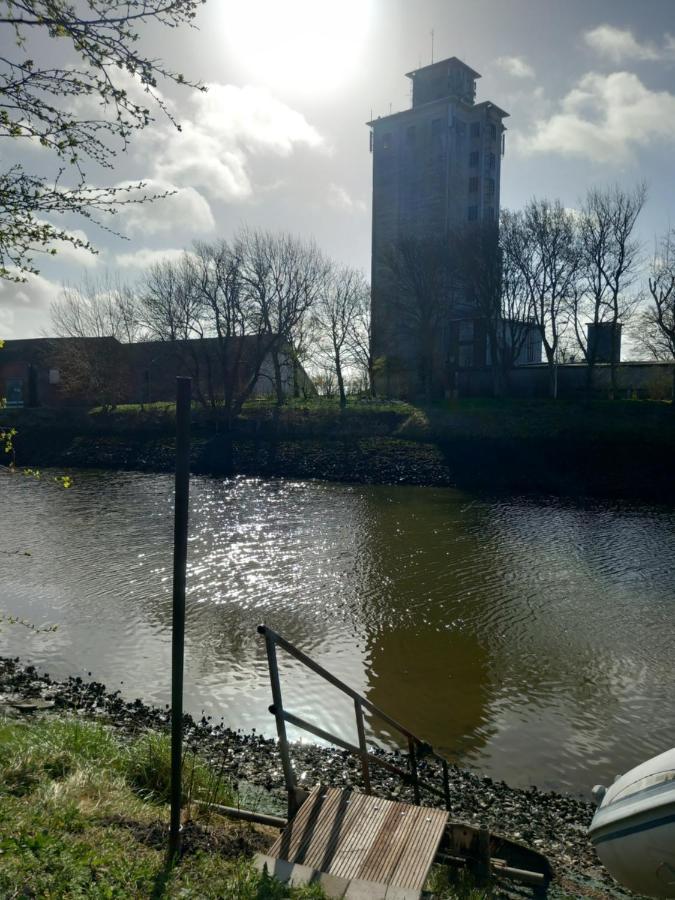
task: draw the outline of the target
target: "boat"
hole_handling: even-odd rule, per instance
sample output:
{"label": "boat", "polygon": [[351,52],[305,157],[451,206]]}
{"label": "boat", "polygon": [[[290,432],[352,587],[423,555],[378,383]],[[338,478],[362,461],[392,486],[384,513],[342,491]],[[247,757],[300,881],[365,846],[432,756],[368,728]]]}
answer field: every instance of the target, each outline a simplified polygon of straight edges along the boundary
{"label": "boat", "polygon": [[589,829],[589,836],[601,861],[616,881],[635,893],[660,898],[675,898],[675,747],[639,765],[620,777],[608,788],[597,786],[593,789],[593,795],[598,806]]}

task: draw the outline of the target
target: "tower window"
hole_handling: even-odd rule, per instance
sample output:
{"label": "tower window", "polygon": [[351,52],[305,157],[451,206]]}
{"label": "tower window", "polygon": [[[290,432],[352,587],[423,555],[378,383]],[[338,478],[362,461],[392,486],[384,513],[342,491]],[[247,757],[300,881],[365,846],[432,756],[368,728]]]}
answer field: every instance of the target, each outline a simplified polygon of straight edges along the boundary
{"label": "tower window", "polygon": [[486,191],[488,196],[494,196],[495,192],[495,180],[492,178],[486,178]]}
{"label": "tower window", "polygon": [[391,148],[392,140],[392,134],[389,132],[383,134],[382,141],[382,149],[387,150]]}
{"label": "tower window", "polygon": [[470,134],[472,138],[476,138],[480,137],[480,123],[476,122],[472,122],[470,129]]}
{"label": "tower window", "polygon": [[497,131],[496,126],[494,123],[490,123],[488,127],[489,129],[489,136],[491,140],[496,140],[497,135]]}
{"label": "tower window", "polygon": [[490,206],[485,208],[485,219],[488,221],[494,221],[494,217],[495,210],[494,212],[494,207]]}
{"label": "tower window", "polygon": [[496,157],[495,153],[490,153],[489,156],[489,168],[491,169],[495,169],[496,165]]}
{"label": "tower window", "polygon": [[406,140],[409,145],[413,145],[415,143],[416,135],[416,131],[415,126],[409,126],[406,131]]}
{"label": "tower window", "polygon": [[442,119],[439,118],[432,120],[431,127],[432,139],[440,139],[442,131]]}
{"label": "tower window", "polygon": [[477,167],[479,164],[479,151],[471,151],[469,155],[469,167]]}
{"label": "tower window", "polygon": [[476,205],[468,206],[468,212],[467,216],[469,222],[477,221],[478,217],[478,208]]}
{"label": "tower window", "polygon": [[479,188],[479,179],[476,175],[469,178],[469,192],[474,193],[478,192]]}

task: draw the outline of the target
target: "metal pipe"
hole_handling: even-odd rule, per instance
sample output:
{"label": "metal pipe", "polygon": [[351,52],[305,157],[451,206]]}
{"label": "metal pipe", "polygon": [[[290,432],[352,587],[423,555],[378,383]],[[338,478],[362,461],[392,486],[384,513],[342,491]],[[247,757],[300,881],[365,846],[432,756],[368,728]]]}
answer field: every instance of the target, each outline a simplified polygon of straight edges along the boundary
{"label": "metal pipe", "polygon": [[[283,709],[281,716],[283,720],[314,735],[319,738],[335,745],[357,756],[361,756],[360,748],[318,727]],[[390,762],[386,759],[371,753],[367,753],[368,762],[386,769],[396,774],[408,783],[411,779],[410,773]],[[429,792],[443,798],[442,791],[425,781],[418,781],[419,785]],[[268,710],[276,716],[277,712],[273,705]]]}
{"label": "metal pipe", "polygon": [[189,503],[189,479],[191,394],[191,378],[177,377],[176,382],[176,453],[173,576],[172,655],[171,686],[171,784],[170,795],[171,803],[169,849],[169,858],[173,859],[180,853],[181,827],[181,804],[184,655],[185,607]]}
{"label": "metal pipe", "polygon": [[354,699],[355,712],[359,745],[361,757],[362,772],[366,793],[371,794],[370,774],[369,770],[367,746],[366,742],[363,716],[360,701]]}
{"label": "metal pipe", "polygon": [[197,800],[193,800],[193,804],[212,810],[217,813],[228,818],[246,821],[277,828],[284,829],[288,823],[287,819],[280,817],[237,808],[230,807],[219,804]]}
{"label": "metal pipe", "polygon": [[418,778],[416,754],[415,742],[411,737],[408,741],[409,753],[410,774],[412,781],[414,801],[416,805],[420,805],[420,795]]}
{"label": "metal pipe", "polygon": [[[359,701],[364,707],[387,723],[405,737],[414,739],[418,743],[424,743],[417,736],[393,719],[372,703],[343,682],[267,626],[263,624],[257,627],[258,632],[266,637],[270,638],[292,656],[297,659],[310,669],[353,699]],[[437,759],[442,760],[437,754],[433,754]]]}
{"label": "metal pipe", "polygon": [[270,709],[274,711],[279,742],[280,753],[288,797],[288,818],[291,819],[297,811],[298,805],[296,795],[296,783],[288,744],[288,740],[285,726],[283,705],[275,644],[270,635],[265,634],[268,663],[273,699],[273,705]]}

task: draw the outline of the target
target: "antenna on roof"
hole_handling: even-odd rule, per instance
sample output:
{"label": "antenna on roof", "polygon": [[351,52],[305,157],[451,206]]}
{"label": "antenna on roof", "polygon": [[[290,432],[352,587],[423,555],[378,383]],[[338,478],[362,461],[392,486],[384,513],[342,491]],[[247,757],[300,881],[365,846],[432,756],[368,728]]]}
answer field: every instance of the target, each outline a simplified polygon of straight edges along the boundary
{"label": "antenna on roof", "polygon": [[434,62],[434,42],[435,32],[434,28],[432,28],[430,33],[431,37],[431,64],[435,63]]}

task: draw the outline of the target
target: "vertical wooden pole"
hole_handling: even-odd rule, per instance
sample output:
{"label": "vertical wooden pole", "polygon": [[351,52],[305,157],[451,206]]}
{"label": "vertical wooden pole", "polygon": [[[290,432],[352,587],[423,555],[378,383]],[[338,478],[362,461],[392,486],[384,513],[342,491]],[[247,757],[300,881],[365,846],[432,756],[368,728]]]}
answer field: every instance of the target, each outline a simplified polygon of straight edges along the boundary
{"label": "vertical wooden pole", "polygon": [[171,692],[172,696],[171,719],[171,806],[169,852],[170,859],[174,860],[180,853],[182,752],[185,608],[189,497],[189,476],[191,396],[191,378],[179,377],[177,381],[176,420],[175,518],[174,523],[172,654]]}

